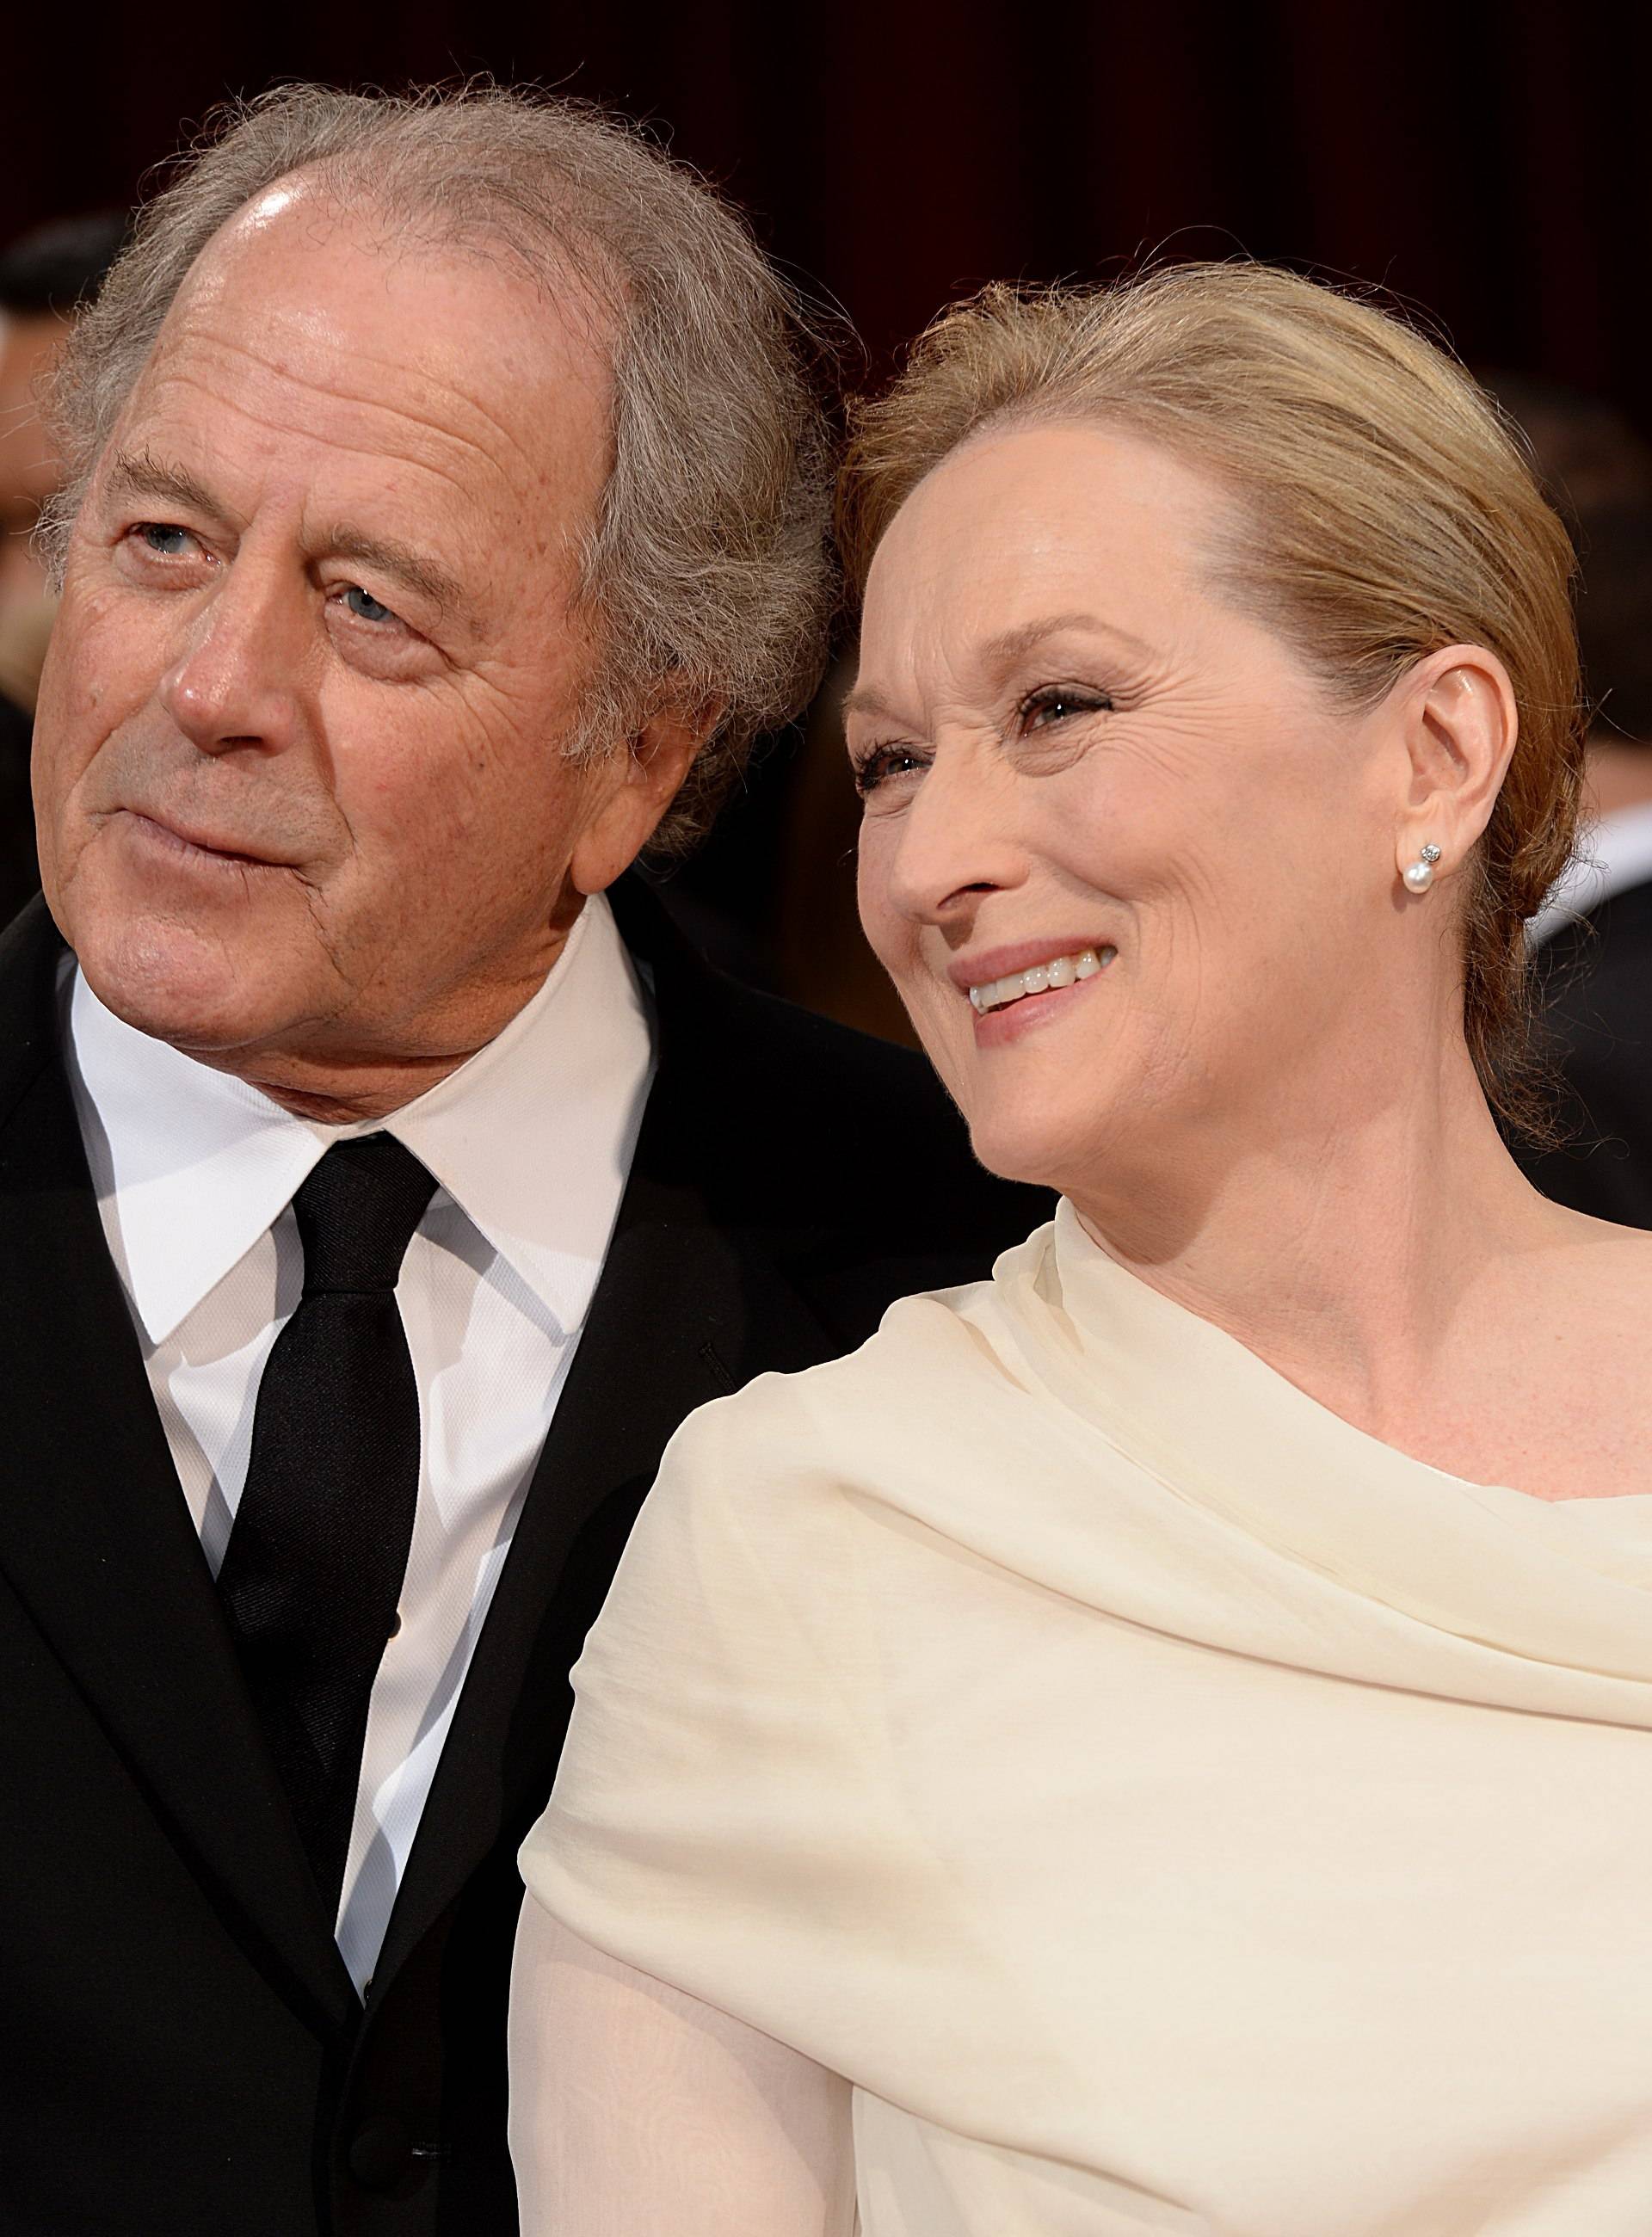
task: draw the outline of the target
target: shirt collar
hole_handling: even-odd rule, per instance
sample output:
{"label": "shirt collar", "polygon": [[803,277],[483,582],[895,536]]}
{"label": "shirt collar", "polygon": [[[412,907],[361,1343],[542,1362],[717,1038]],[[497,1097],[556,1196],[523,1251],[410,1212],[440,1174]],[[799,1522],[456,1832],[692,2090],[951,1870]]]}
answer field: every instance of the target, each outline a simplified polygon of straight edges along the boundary
{"label": "shirt collar", "polygon": [[385,1120],[333,1127],[289,1114],[258,1090],[134,1029],[107,1010],[76,969],[69,1006],[70,1075],[101,1206],[112,1212],[116,1253],[138,1318],[152,1344],[164,1341],[274,1222],[331,1143],[350,1135],[386,1130],[412,1150],[568,1335],[582,1325],[605,1255],[653,1071],[652,1040],[643,996],[605,900],[588,899],[545,983],[501,1033],[446,1079]]}

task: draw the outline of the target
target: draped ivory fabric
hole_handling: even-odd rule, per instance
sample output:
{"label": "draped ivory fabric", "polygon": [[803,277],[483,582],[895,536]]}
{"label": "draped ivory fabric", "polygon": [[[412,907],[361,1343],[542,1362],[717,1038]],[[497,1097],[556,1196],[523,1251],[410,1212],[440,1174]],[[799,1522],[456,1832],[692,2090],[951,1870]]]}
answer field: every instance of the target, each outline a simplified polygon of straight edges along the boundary
{"label": "draped ivory fabric", "polygon": [[769,1376],[691,1419],[677,1437],[576,1674],[578,1704],[555,1795],[521,1858],[532,1893],[586,1941],[786,2042],[852,2082],[860,2220],[874,2237],[1644,2237],[1652,2227],[1652,1496],[1551,1503],[1449,1477],[1363,1435],[1106,1257],[1067,1206],[981,1285],[898,1303],[858,1354],[793,1376]]}

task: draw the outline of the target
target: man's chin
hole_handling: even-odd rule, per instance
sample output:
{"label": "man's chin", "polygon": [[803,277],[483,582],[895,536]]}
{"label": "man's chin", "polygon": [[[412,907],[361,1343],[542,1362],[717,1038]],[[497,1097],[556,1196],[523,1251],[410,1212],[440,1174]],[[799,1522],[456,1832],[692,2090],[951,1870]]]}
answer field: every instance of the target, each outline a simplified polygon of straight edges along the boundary
{"label": "man's chin", "polygon": [[203,927],[160,914],[139,913],[116,921],[74,926],[72,943],[86,980],[103,1006],[134,1029],[203,1058],[263,1044],[280,1031],[283,1013],[280,987],[272,982],[271,960],[251,931],[228,939]]}

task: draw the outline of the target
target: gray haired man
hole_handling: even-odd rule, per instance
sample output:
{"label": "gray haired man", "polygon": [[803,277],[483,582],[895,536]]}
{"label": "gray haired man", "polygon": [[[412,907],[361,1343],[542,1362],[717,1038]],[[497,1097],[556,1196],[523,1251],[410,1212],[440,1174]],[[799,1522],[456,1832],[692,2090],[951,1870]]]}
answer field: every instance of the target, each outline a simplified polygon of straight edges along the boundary
{"label": "gray haired man", "polygon": [[824,446],[793,305],[737,218],[688,175],[595,112],[505,92],[391,100],[299,87],[241,111],[149,209],[69,353],[57,407],[72,476],[57,525],[64,599],[40,696],[34,779],[45,894],[0,941],[0,1781],[9,1816],[0,1867],[0,2227],[22,2237],[301,2237],[301,2232],[504,2234],[517,2225],[504,2124],[506,1980],[519,1892],[513,1851],[549,1790],[577,1653],[665,1440],[687,1410],[765,1369],[793,1369],[860,1341],[894,1295],[979,1271],[1037,1209],[974,1168],[953,1117],[916,1061],[737,990],[678,945],[628,867],[704,824],[754,734],[796,711],[817,673],[825,604]]}

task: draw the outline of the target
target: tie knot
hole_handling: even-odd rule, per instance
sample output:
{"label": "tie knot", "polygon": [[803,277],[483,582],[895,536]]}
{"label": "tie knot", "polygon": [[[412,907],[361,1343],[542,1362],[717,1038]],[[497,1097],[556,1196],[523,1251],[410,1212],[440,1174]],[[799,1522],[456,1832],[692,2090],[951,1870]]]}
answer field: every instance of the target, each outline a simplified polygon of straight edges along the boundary
{"label": "tie knot", "polygon": [[293,1204],[304,1250],[304,1295],[394,1290],[410,1240],[435,1190],[435,1179],[413,1154],[387,1133],[380,1133],[339,1142],[328,1150],[296,1194]]}

